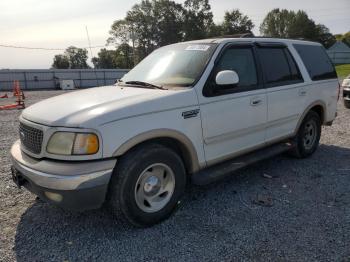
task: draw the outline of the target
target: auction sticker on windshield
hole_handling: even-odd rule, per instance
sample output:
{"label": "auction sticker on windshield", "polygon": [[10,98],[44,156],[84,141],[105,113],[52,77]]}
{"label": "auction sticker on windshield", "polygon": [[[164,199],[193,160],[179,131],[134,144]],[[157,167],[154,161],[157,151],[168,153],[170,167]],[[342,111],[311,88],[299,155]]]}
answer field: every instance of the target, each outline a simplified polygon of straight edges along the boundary
{"label": "auction sticker on windshield", "polygon": [[188,46],[185,50],[190,51],[206,51],[211,47],[208,45],[190,45],[192,46]]}

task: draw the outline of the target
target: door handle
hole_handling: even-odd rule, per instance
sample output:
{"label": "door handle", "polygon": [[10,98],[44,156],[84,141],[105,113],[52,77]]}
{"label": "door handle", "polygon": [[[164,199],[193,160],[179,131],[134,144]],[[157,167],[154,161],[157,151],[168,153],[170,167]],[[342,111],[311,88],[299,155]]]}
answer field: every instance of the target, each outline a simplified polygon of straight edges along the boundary
{"label": "door handle", "polygon": [[299,90],[299,96],[305,96],[307,93],[307,91],[303,89],[301,90]]}
{"label": "door handle", "polygon": [[257,106],[261,104],[262,104],[262,99],[258,98],[254,98],[253,100],[252,98],[250,102],[251,106]]}

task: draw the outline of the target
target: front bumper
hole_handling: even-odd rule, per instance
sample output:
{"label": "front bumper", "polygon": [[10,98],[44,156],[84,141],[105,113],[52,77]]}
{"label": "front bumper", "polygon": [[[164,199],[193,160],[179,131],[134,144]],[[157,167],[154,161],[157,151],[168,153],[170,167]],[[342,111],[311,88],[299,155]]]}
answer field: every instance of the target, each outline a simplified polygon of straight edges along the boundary
{"label": "front bumper", "polygon": [[12,167],[12,172],[13,178],[18,186],[23,186],[33,193],[37,195],[42,199],[66,209],[79,211],[83,210],[99,208],[104,202],[106,196],[110,178],[117,160],[115,159],[92,161],[87,161],[71,162],[67,161],[41,160],[35,159],[22,152],[20,148],[20,142],[18,141],[11,147]]}

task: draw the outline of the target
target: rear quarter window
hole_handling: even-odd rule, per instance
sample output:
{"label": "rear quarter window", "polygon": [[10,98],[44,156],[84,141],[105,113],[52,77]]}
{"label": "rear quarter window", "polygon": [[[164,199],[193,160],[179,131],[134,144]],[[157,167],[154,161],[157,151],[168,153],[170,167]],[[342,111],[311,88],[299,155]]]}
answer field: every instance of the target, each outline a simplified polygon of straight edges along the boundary
{"label": "rear quarter window", "polygon": [[322,80],[331,79],[337,78],[337,75],[333,65],[325,50],[322,46],[309,45],[297,44],[293,44],[294,48],[296,49],[304,64],[309,74],[311,79],[314,81]]}

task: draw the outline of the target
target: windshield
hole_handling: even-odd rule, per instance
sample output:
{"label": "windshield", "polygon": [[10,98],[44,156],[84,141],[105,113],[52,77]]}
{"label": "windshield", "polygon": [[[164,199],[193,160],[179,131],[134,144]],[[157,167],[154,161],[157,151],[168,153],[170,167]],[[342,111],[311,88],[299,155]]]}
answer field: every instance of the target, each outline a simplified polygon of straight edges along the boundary
{"label": "windshield", "polygon": [[216,44],[189,44],[182,43],[168,46],[156,50],[148,56],[121,79],[123,83],[139,81],[161,86],[190,86],[195,83],[205,69],[206,65],[215,49]]}

